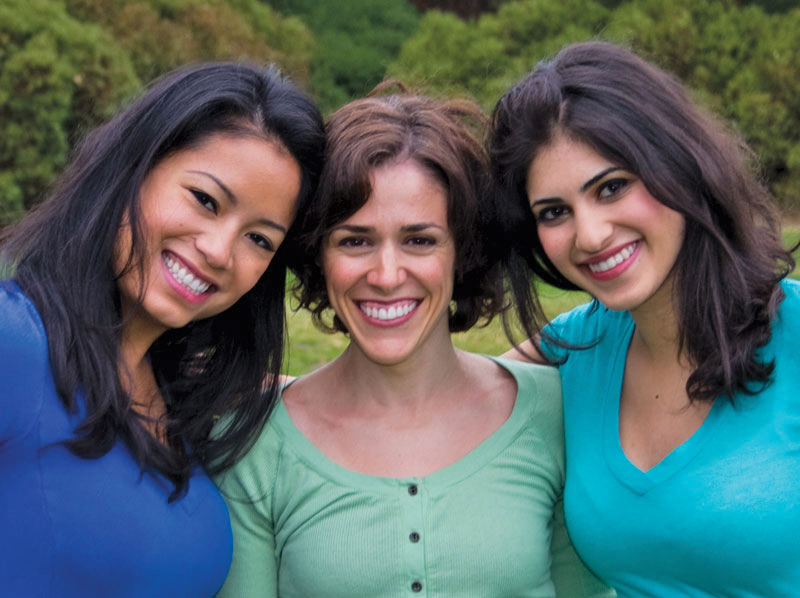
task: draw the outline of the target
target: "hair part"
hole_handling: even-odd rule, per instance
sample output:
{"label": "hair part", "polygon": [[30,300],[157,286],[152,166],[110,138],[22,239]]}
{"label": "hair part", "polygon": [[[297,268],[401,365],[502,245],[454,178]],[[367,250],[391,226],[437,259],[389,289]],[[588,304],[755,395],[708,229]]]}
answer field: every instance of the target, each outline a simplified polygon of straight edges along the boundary
{"label": "hair part", "polygon": [[[167,447],[158,442],[143,426],[120,382],[120,300],[112,258],[123,222],[130,227],[133,242],[128,267],[142,262],[144,249],[139,193],[145,178],[159,162],[173,153],[195,147],[220,134],[237,137],[257,135],[282,147],[297,161],[302,175],[297,210],[303,210],[316,189],[325,143],[322,118],[312,101],[273,67],[224,62],[199,64],[174,71],[156,82],[136,101],[88,135],[55,187],[51,197],[5,235],[1,262],[14,265],[16,280],[38,308],[46,328],[56,387],[68,411],[76,411],[78,390],[84,394],[87,416],[67,445],[76,455],[92,459],[106,454],[120,438],[144,468],[159,471],[176,485],[171,500],[184,490],[197,463],[214,473],[230,465],[244,452],[264,424],[277,397],[282,362],[286,263],[294,242],[292,229],[257,284],[229,309],[213,317],[165,333],[150,347],[150,360],[167,408],[166,429]],[[221,434],[209,435],[218,417],[229,414],[231,423]]]}
{"label": "hair part", "polygon": [[[332,327],[324,322],[323,315],[330,305],[320,258],[324,242],[334,227],[354,214],[366,204],[372,192],[371,175],[379,168],[412,159],[446,190],[448,225],[456,247],[453,299],[455,305],[449,316],[449,327],[452,332],[468,330],[482,318],[489,320],[502,309],[503,300],[499,272],[489,251],[492,210],[489,201],[488,160],[483,146],[475,131],[485,130],[487,118],[474,103],[464,100],[439,101],[418,95],[396,94],[356,100],[337,110],[327,123],[328,149],[316,200],[302,219],[304,261],[297,271],[298,278],[295,290],[301,306],[309,309],[316,324],[324,330],[346,332],[344,325],[334,314]],[[398,83],[385,81],[376,91]]]}
{"label": "hair part", "polygon": [[625,49],[603,41],[568,45],[550,61],[541,63],[502,97],[493,113],[489,150],[498,195],[509,213],[503,224],[514,243],[504,259],[521,323],[529,336],[538,333],[546,320],[529,278],[531,272],[546,282],[565,289],[577,289],[553,265],[542,248],[526,194],[528,170],[535,157],[560,134],[582,143],[640,178],[654,199],[685,216],[685,239],[675,265],[675,302],[679,324],[679,353],[688,357],[695,368],[685,387],[691,400],[712,400],[718,396],[733,397],[737,392],[754,393],[767,384],[775,365],[758,361],[755,351],[770,340],[772,318],[783,295],[778,282],[794,268],[793,257],[781,245],[779,219],[772,199],[753,171],[757,163],[752,152],[736,133],[691,101],[684,87],[673,77]]}

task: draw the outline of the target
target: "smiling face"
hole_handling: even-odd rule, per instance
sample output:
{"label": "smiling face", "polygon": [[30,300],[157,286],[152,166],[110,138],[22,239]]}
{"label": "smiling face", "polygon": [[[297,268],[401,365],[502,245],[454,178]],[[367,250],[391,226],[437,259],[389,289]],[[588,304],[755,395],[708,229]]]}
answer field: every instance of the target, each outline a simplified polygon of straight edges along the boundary
{"label": "smiling face", "polygon": [[[192,321],[216,315],[229,307],[250,290],[264,273],[292,221],[300,185],[300,170],[295,160],[276,144],[257,137],[238,137],[214,135],[200,146],[170,154],[151,170],[140,189],[141,212],[145,257],[143,263],[125,271],[118,282],[124,316],[129,315],[139,296],[141,275],[145,284],[141,307],[133,316],[128,328],[155,337],[167,329],[181,327]],[[122,272],[131,250],[131,228],[123,226],[117,244],[115,259],[116,272]]]}
{"label": "smiling face", "polygon": [[648,191],[638,177],[606,159],[586,145],[559,134],[550,144],[539,151],[528,170],[527,193],[536,220],[539,239],[548,258],[566,278],[589,293],[610,309],[635,311],[660,300],[670,300],[670,276],[683,242],[685,221],[682,215],[657,201]]}
{"label": "smiling face", "polygon": [[322,262],[330,304],[349,332],[353,345],[371,360],[385,365],[401,363],[417,352],[432,338],[449,342],[448,307],[453,292],[455,248],[448,224],[446,190],[427,171],[412,160],[381,166],[371,173],[372,192],[364,206],[350,217],[334,226],[323,244]]}

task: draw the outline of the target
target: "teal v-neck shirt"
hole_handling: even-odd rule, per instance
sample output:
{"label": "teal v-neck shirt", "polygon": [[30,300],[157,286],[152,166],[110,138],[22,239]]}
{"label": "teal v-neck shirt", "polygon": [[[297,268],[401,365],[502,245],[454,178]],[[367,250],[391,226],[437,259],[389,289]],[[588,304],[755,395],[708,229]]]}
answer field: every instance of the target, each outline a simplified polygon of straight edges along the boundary
{"label": "teal v-neck shirt", "polygon": [[[266,428],[245,459],[217,480],[229,506],[234,534],[234,562],[220,596],[302,598],[369,598],[418,596],[463,598],[538,597],[567,596],[613,596],[589,573],[575,555],[564,530],[561,500],[564,479],[563,430],[559,377],[554,368],[496,360],[514,375],[519,390],[510,418],[484,442],[460,460],[426,477],[391,478],[366,475],[343,468],[320,453],[293,423],[281,402]],[[551,580],[551,543],[553,552],[553,575]]]}
{"label": "teal v-neck shirt", "polygon": [[[774,320],[772,339],[759,353],[766,360],[776,360],[773,384],[756,396],[736,395],[733,406],[726,398],[718,398],[699,430],[649,471],[642,471],[627,459],[619,441],[619,406],[626,356],[635,325],[628,313],[582,306],[556,319],[550,328],[572,344],[599,342],[589,349],[569,351],[568,359],[561,367],[566,438],[567,478],[564,503],[567,525],[576,550],[593,571],[625,597],[794,597],[800,595],[800,283],[784,280],[785,297]],[[549,352],[564,355],[550,346]]]}

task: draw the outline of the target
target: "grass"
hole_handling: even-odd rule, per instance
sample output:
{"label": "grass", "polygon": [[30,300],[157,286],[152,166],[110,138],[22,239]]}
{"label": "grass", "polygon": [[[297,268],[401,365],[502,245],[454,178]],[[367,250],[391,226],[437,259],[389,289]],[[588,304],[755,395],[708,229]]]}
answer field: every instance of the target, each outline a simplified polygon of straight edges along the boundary
{"label": "grass", "polygon": [[[308,313],[304,310],[295,311],[290,309],[288,315],[288,348],[285,369],[290,375],[297,376],[313,370],[335,358],[345,349],[348,343],[347,337],[341,333],[327,334],[319,330],[314,326]],[[510,345],[504,334],[501,322],[496,318],[488,326],[453,335],[454,344],[467,351],[497,355],[506,351]],[[552,317],[591,299],[585,293],[569,292],[542,285],[540,289],[540,294],[543,306],[548,317]],[[800,225],[784,227],[783,236],[785,246],[789,247],[800,241]],[[791,275],[800,280],[800,266]]]}

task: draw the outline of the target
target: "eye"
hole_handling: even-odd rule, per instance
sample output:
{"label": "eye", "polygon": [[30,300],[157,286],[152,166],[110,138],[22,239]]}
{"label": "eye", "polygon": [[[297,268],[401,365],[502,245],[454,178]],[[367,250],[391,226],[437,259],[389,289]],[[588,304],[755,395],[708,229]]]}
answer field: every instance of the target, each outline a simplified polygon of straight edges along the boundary
{"label": "eye", "polygon": [[351,248],[361,248],[366,246],[368,242],[366,238],[362,237],[352,236],[347,236],[349,237],[344,237],[338,240],[336,244],[340,247]]}
{"label": "eye", "polygon": [[218,205],[215,199],[208,194],[200,190],[194,189],[190,189],[196,200],[201,206],[210,211],[216,214],[218,211]]}
{"label": "eye", "polygon": [[552,206],[544,207],[537,212],[534,213],[534,217],[537,223],[546,224],[554,223],[565,216],[568,212],[568,208],[563,205],[556,205]]}
{"label": "eye", "polygon": [[433,246],[436,244],[436,239],[426,236],[414,236],[407,239],[406,243],[412,246],[421,248]]}
{"label": "eye", "polygon": [[613,198],[618,195],[629,185],[630,181],[626,179],[618,178],[610,179],[602,183],[598,188],[598,197],[603,198]]}
{"label": "eye", "polygon": [[275,251],[274,246],[272,242],[266,237],[262,235],[255,233],[248,233],[247,236],[249,239],[259,247],[264,249],[268,251]]}

